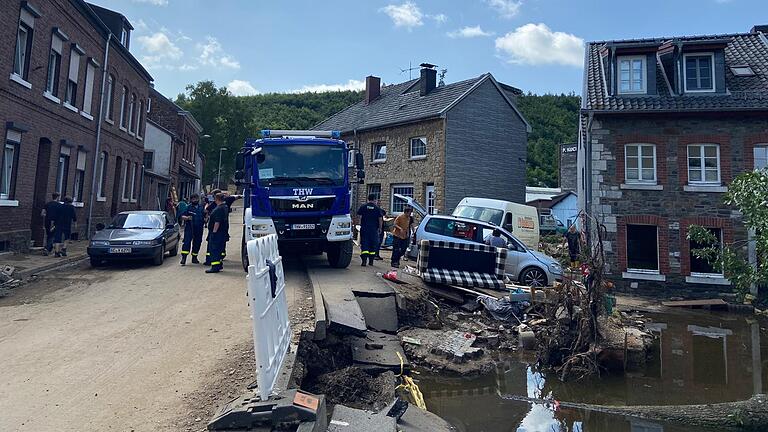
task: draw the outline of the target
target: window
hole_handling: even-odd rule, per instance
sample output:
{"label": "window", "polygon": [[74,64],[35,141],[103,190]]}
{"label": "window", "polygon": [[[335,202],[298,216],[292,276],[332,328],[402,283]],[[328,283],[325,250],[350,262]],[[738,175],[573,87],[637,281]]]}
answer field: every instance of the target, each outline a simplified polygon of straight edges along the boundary
{"label": "window", "polygon": [[61,54],[63,41],[59,35],[55,33],[52,36],[52,42],[49,57],[48,69],[47,73],[46,92],[55,97],[58,96],[60,71],[61,65]]}
{"label": "window", "polygon": [[367,187],[367,195],[369,195],[373,194],[374,195],[376,200],[380,200],[381,198],[381,185],[379,184],[368,184]]}
{"label": "window", "polygon": [[135,109],[136,103],[136,94],[131,94],[129,110],[128,125],[128,129],[129,133],[134,133],[136,124],[134,115],[136,111]]}
{"label": "window", "polygon": [[85,87],[84,91],[83,100],[82,111],[86,114],[90,115],[92,108],[93,90],[94,80],[96,73],[96,67],[93,63],[93,59],[90,59],[86,66]]}
{"label": "window", "polygon": [[394,196],[396,194],[402,195],[406,197],[413,198],[414,194],[414,189],[412,184],[401,184],[397,185],[392,185],[391,188],[392,190],[390,207],[391,213],[402,213],[404,208],[407,204],[406,202]]}
{"label": "window", "polygon": [[121,100],[120,105],[121,103],[120,116],[120,128],[126,129],[127,120],[126,116],[128,109],[128,91],[127,87],[123,86],[121,94]]}
{"label": "window", "polygon": [[719,149],[719,145],[709,144],[688,145],[688,182],[692,184],[720,184]]}
{"label": "window", "polygon": [[483,242],[483,231],[480,226],[472,223],[436,217],[430,218],[425,227],[425,231],[431,233],[463,240]]}
{"label": "window", "polygon": [[[692,276],[699,275],[722,275],[722,273],[714,269],[714,267],[710,264],[708,260],[697,258],[694,254],[694,250],[708,247],[712,245],[706,245],[690,240],[690,267]],[[717,239],[717,245],[722,248],[722,230],[719,228],[707,228]]]}
{"label": "window", "polygon": [[379,143],[372,143],[372,162],[382,162],[386,160],[387,150],[387,146],[385,142]]}
{"label": "window", "polygon": [[106,191],[107,173],[108,156],[107,152],[102,152],[99,157],[99,168],[98,191],[98,198],[105,199],[104,191]]}
{"label": "window", "polygon": [[107,92],[105,100],[105,104],[106,118],[110,120],[114,119],[113,115],[114,89],[114,80],[115,82],[114,76],[110,74],[107,79]]}
{"label": "window", "polygon": [[656,183],[657,179],[656,174],[656,150],[655,145],[639,144],[630,144],[625,146],[625,181],[628,183]]}
{"label": "window", "polygon": [[415,138],[410,138],[410,158],[413,159],[423,158],[426,157],[427,147],[427,141],[426,137],[419,137]]}
{"label": "window", "polygon": [[120,38],[120,42],[123,46],[128,47],[128,33],[127,29],[125,27],[121,28]]}
{"label": "window", "polygon": [[62,146],[60,151],[60,155],[58,161],[57,169],[56,186],[56,191],[60,194],[62,198],[66,196],[67,192],[67,185],[68,173],[70,157],[70,148]]}
{"label": "window", "polygon": [[21,140],[21,133],[13,130],[7,130],[2,154],[0,154],[0,200],[8,200],[13,198],[14,194],[15,182],[18,163],[18,151]]}
{"label": "window", "polygon": [[132,202],[136,202],[136,197],[137,187],[136,183],[139,176],[138,173],[138,163],[134,161],[133,168],[131,174],[131,178],[130,183],[131,181],[130,192],[130,198]]}
{"label": "window", "polygon": [[139,100],[139,107],[137,116],[136,135],[139,138],[143,137],[142,136],[142,127],[144,120],[144,104],[143,100]]}
{"label": "window", "polygon": [[24,80],[28,80],[33,34],[34,20],[34,16],[25,9],[22,9],[17,32],[13,69],[13,73]]}
{"label": "window", "polygon": [[428,214],[436,214],[435,201],[436,198],[435,187],[432,183],[425,186],[426,207]]}
{"label": "window", "polygon": [[122,194],[122,201],[129,201],[130,187],[129,182],[130,172],[130,168],[131,164],[130,161],[126,160],[124,166],[123,171]]}
{"label": "window", "polygon": [[632,272],[649,272],[658,273],[659,269],[658,244],[658,227],[651,225],[627,225],[626,229],[627,261],[627,271]]}
{"label": "window", "polygon": [[766,169],[768,166],[768,144],[763,144],[754,147],[753,151],[754,161],[754,169],[757,170]]}
{"label": "window", "polygon": [[83,192],[85,182],[85,178],[86,162],[87,153],[81,150],[79,150],[77,154],[77,160],[76,171],[74,180],[73,195],[73,201],[78,202],[83,202],[84,197]]}
{"label": "window", "polygon": [[80,59],[81,55],[76,45],[70,51],[70,61],[67,85],[65,96],[65,102],[71,106],[76,106],[78,85]]}
{"label": "window", "polygon": [[646,80],[647,75],[646,64],[646,56],[631,56],[629,57],[618,57],[619,73],[619,93],[624,94],[629,94],[646,93]]}
{"label": "window", "polygon": [[143,164],[144,168],[148,170],[152,170],[153,168],[154,151],[145,151],[144,154],[143,160]]}
{"label": "window", "polygon": [[752,68],[748,65],[740,65],[736,66],[731,66],[730,69],[734,76],[740,77],[749,76],[754,76],[755,74]]}
{"label": "window", "polygon": [[685,64],[684,73],[685,88],[686,92],[709,92],[714,91],[714,54],[684,54],[684,60]]}

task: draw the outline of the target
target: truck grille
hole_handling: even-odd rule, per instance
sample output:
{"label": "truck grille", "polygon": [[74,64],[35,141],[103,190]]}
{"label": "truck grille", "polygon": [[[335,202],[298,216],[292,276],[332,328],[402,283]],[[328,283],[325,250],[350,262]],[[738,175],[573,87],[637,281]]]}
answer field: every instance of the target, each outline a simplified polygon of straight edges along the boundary
{"label": "truck grille", "polygon": [[332,210],[332,209],[335,198],[329,198],[311,199],[311,196],[309,200],[303,201],[276,199],[270,199],[270,204],[274,212],[288,212],[292,213],[299,212],[316,212]]}

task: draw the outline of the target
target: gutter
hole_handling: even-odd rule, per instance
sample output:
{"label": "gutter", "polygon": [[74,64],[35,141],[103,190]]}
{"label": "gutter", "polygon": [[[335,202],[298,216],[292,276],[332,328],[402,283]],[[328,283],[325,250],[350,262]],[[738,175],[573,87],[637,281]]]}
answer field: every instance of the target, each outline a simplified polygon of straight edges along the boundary
{"label": "gutter", "polygon": [[102,74],[102,80],[100,92],[99,107],[95,148],[93,162],[93,170],[88,212],[87,225],[87,238],[91,239],[92,217],[94,203],[96,199],[96,189],[97,167],[100,151],[100,144],[104,111],[104,95],[109,62],[109,52],[112,33],[108,31],[107,35],[104,56],[104,64]]}

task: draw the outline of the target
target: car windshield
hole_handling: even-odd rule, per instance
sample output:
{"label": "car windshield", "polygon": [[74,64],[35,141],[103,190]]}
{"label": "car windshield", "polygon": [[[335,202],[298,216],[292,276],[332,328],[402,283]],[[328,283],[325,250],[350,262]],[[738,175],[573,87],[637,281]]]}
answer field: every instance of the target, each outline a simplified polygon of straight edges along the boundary
{"label": "car windshield", "polygon": [[141,229],[162,229],[164,226],[164,221],[162,215],[150,214],[118,214],[112,221],[110,228]]}
{"label": "car windshield", "polygon": [[313,145],[287,145],[283,146],[264,146],[262,152],[265,160],[258,165],[259,182],[268,186],[276,185],[287,186],[306,186],[343,185],[345,172],[344,159],[347,150],[341,146]]}
{"label": "car windshield", "polygon": [[486,207],[482,207],[463,205],[459,205],[452,214],[455,216],[478,220],[491,223],[498,226],[501,226],[503,211]]}

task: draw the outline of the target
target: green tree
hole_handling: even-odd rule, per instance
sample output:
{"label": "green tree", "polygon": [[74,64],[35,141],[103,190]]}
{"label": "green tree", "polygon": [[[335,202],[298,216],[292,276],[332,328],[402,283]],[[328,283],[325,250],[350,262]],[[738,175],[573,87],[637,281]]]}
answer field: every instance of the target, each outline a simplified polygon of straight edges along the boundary
{"label": "green tree", "polygon": [[[742,173],[730,184],[724,198],[724,203],[737,209],[742,215],[742,220],[747,229],[754,233],[751,239],[723,245],[710,229],[699,226],[690,227],[688,238],[703,246],[692,251],[696,257],[707,260],[715,269],[723,272],[724,276],[730,280],[737,292],[742,298],[749,292],[752,286],[762,287],[768,285],[768,170],[760,170]],[[748,251],[750,241],[754,244],[756,262],[750,263]]]}

